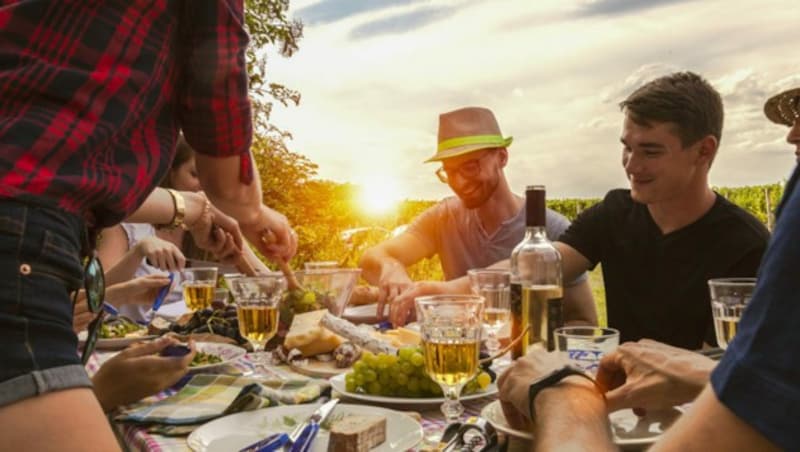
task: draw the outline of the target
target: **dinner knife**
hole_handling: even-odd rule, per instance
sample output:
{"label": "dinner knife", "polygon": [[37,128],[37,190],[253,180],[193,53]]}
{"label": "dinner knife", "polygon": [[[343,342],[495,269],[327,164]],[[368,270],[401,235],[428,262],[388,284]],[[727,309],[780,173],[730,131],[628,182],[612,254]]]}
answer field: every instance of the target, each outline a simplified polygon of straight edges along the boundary
{"label": "dinner knife", "polygon": [[332,399],[324,404],[313,413],[304,423],[300,425],[290,434],[291,448],[291,452],[306,452],[310,449],[311,445],[319,430],[321,423],[325,421],[339,401],[339,399]]}

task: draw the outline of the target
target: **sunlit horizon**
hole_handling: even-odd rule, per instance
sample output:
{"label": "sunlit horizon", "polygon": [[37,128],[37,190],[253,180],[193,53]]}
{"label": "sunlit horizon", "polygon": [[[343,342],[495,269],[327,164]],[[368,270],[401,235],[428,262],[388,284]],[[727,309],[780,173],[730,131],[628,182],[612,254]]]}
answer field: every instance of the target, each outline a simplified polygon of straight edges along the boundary
{"label": "sunlit horizon", "polygon": [[[305,22],[304,35],[295,57],[284,59],[271,54],[269,67],[272,80],[298,90],[303,97],[298,107],[275,106],[271,121],[294,135],[287,146],[318,164],[318,178],[360,184],[364,174],[397,181],[397,200],[437,200],[452,193],[434,177],[435,165],[422,163],[436,148],[437,118],[440,113],[472,104],[493,109],[504,134],[514,136],[506,172],[513,191],[521,194],[527,184],[545,184],[551,198],[596,198],[617,187],[628,187],[620,164],[618,140],[622,118],[616,103],[645,81],[678,70],[692,70],[706,77],[723,95],[726,115],[721,147],[710,176],[711,185],[732,187],[784,181],[796,160],[784,138],[787,129],[767,122],[761,109],[768,96],[800,82],[793,56],[799,10],[793,0],[738,1],[722,0],[563,0],[478,2],[471,0],[336,1],[294,0],[289,12]],[[388,206],[384,195],[366,190],[363,208],[376,212]]]}

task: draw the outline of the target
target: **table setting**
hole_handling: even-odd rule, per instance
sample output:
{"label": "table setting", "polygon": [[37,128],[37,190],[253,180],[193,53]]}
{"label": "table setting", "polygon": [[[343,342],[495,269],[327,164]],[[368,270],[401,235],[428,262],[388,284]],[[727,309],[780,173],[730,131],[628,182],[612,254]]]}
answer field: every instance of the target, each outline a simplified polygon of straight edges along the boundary
{"label": "table setting", "polygon": [[[190,312],[182,315],[184,321],[197,321],[198,313],[206,313],[209,333],[182,336],[193,340],[202,362],[192,362],[186,376],[173,387],[110,414],[120,440],[130,450],[176,451],[255,450],[336,450],[348,441],[368,441],[370,450],[525,450],[533,436],[509,425],[497,400],[496,376],[512,362],[502,357],[520,338],[497,337],[500,330],[508,332],[508,298],[501,295],[508,286],[507,276],[474,272],[473,295],[424,297],[417,300],[418,322],[399,329],[381,329],[369,324],[356,325],[343,315],[347,310],[347,299],[355,284],[359,271],[348,270],[343,280],[337,269],[327,268],[300,273],[301,289],[288,289],[283,273],[253,276],[229,275],[224,276],[226,301],[212,309],[214,287],[194,291]],[[567,326],[553,331],[553,349],[589,375],[595,374],[600,357],[619,346],[619,332],[611,328]],[[629,409],[609,413],[614,443],[626,450],[639,450],[653,443],[689,406],[683,406],[639,416]],[[115,347],[98,348],[86,365],[90,373],[118,352]],[[212,321],[235,311],[236,331],[218,329]],[[305,444],[297,428],[315,416],[314,439]],[[315,415],[315,411],[334,402],[326,415]],[[220,335],[223,340],[196,340]],[[480,349],[493,351],[492,360]],[[170,323],[166,330],[174,332],[176,323]],[[165,320],[179,323],[180,317]]]}

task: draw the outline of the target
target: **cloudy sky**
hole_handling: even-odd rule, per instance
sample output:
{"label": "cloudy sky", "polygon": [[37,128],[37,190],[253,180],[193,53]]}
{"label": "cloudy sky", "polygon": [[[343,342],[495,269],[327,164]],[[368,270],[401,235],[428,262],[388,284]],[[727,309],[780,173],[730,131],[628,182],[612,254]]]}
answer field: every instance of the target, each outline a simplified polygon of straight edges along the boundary
{"label": "cloudy sky", "polygon": [[761,111],[764,100],[779,89],[800,84],[800,67],[797,63],[799,3],[795,0],[294,0],[289,13],[305,22],[304,36],[298,53],[288,60],[270,55],[269,64],[272,78],[302,92],[300,107],[276,108],[271,121],[295,135],[289,147],[319,164],[319,177],[377,188],[404,198],[436,199],[449,193],[433,174],[437,166],[421,162],[435,151],[438,113],[472,105],[492,108],[504,134],[514,136],[507,173],[513,189],[520,194],[528,183],[546,184],[551,197],[600,197],[610,188],[627,186],[620,164],[619,132],[622,118],[616,104],[643,81],[677,70],[693,70],[707,77],[725,97],[726,117],[721,149],[711,173],[711,184],[725,186],[770,183],[786,178],[796,158],[784,140],[786,129],[767,122]]}

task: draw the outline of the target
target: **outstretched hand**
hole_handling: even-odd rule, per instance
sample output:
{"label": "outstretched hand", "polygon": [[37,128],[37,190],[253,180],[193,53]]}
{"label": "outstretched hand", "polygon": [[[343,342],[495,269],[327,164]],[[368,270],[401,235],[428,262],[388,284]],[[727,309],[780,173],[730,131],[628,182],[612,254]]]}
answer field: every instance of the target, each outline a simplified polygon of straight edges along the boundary
{"label": "outstretched hand", "polygon": [[137,242],[135,246],[141,255],[145,257],[150,265],[165,271],[177,271],[183,269],[185,265],[185,257],[179,248],[172,243],[155,236],[148,236]]}
{"label": "outstretched hand", "polygon": [[190,364],[196,353],[195,344],[190,341],[189,345],[191,352],[183,357],[162,357],[157,354],[168,346],[178,344],[178,340],[170,337],[163,337],[154,341],[141,344],[132,345],[104,363],[93,377],[94,391],[104,410],[109,411],[121,405],[132,403],[148,396],[153,395],[177,383],[187,372]]}
{"label": "outstretched hand", "polygon": [[597,376],[598,383],[609,390],[606,394],[609,412],[625,408],[634,408],[639,413],[648,410],[665,409],[694,400],[708,382],[716,361],[695,352],[671,346],[651,340],[645,339],[636,342],[623,343],[614,351],[604,356],[601,360]]}
{"label": "outstretched hand", "polygon": [[258,249],[261,254],[274,262],[287,262],[296,254],[298,241],[297,236],[285,216],[262,204],[257,220],[249,225],[242,225],[242,231],[249,242]]}

